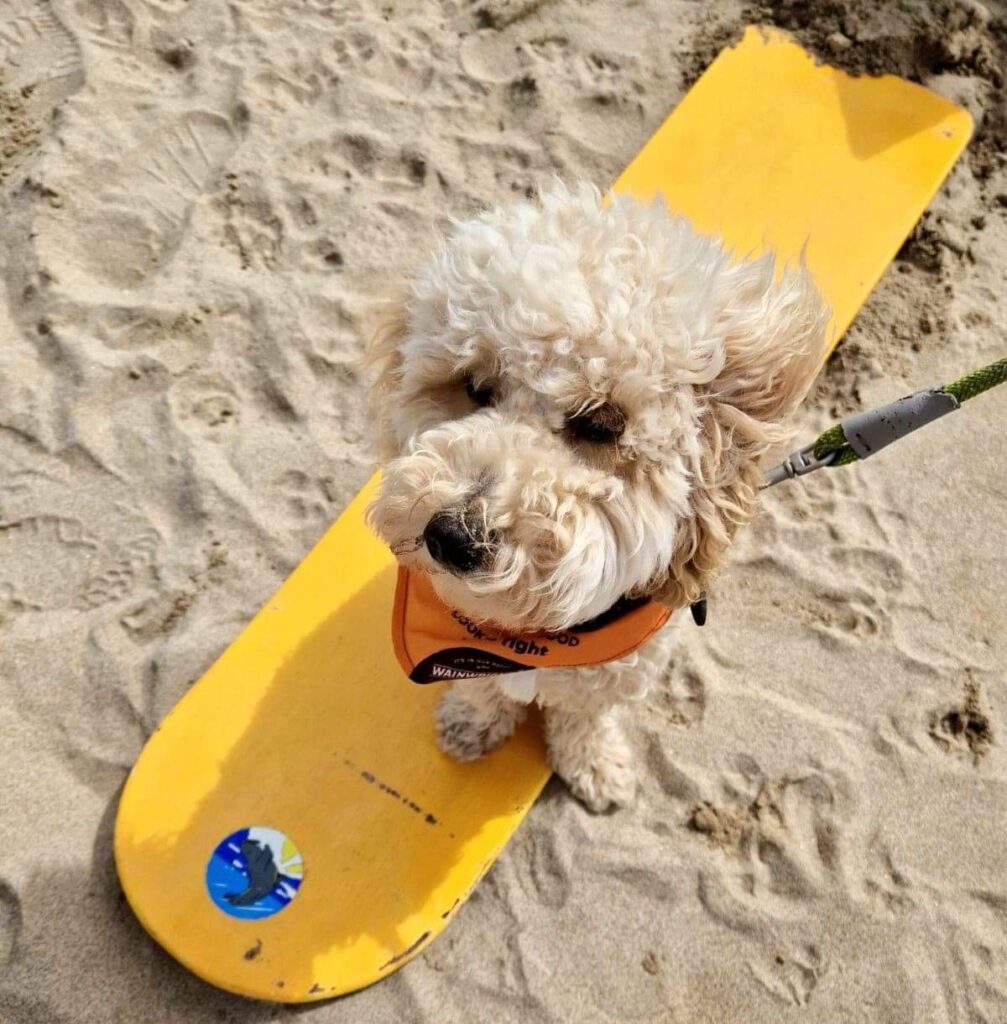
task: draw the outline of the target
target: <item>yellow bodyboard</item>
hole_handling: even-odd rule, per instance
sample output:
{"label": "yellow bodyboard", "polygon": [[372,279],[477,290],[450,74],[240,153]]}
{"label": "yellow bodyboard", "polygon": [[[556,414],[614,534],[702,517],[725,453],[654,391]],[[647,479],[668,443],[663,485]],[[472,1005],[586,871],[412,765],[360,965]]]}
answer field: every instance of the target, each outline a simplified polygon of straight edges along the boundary
{"label": "yellow bodyboard", "polygon": [[[442,930],[502,849],[549,777],[538,729],[530,722],[502,749],[475,765],[457,765],[441,754],[434,744],[433,709],[442,690],[408,683],[396,662],[389,637],[395,575],[392,557],[363,524],[373,480],[226,652],[167,717],[142,751],[123,792],[115,830],[115,857],[125,894],[143,925],[172,955],[209,982],[242,995],[291,1003],[320,999],[366,987],[414,957]],[[722,53],[613,186],[644,200],[659,192],[701,231],[719,234],[741,254],[771,249],[787,260],[803,254],[833,312],[836,339],[848,325],[964,147],[972,127],[967,113],[927,90],[892,77],[856,79],[817,63],[780,33],[750,29],[741,44]]]}

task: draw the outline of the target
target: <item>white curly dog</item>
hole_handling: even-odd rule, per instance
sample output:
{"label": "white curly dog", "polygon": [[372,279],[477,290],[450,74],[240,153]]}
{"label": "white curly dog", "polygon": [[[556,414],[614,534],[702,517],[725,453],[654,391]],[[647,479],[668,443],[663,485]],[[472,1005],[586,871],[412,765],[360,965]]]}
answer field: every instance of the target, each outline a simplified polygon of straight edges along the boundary
{"label": "white curly dog", "polygon": [[[658,202],[648,205],[626,198],[603,199],[595,188],[554,186],[535,201],[500,207],[454,227],[444,246],[419,273],[408,296],[372,345],[384,469],[380,492],[369,512],[373,525],[403,563],[429,573],[440,599],[472,619],[519,631],[566,629],[598,616],[624,597],[648,595],[677,609],[687,606],[707,588],[737,530],[758,510],[762,457],[785,436],[784,423],[804,397],[823,358],[828,316],[805,269],[778,269],[771,258],[733,260],[719,241],[699,234]],[[672,629],[666,628],[633,656],[588,668],[541,670],[519,701],[507,676],[458,681],[443,695],[437,714],[438,743],[451,757],[470,761],[498,747],[514,732],[532,698],[542,707],[551,766],[591,810],[629,803],[637,786],[631,752],[613,713],[621,702],[646,699],[670,662]]]}

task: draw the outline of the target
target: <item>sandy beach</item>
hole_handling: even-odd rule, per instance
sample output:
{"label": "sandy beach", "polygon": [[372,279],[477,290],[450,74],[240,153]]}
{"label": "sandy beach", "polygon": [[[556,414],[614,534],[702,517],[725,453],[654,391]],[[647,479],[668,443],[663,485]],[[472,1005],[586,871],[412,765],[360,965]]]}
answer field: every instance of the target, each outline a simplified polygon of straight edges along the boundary
{"label": "sandy beach", "polygon": [[1007,386],[873,460],[775,489],[710,597],[710,624],[682,629],[683,647],[656,702],[627,716],[643,779],[635,808],[594,818],[554,781],[450,929],[399,973],[360,994],[303,1008],[255,1004],[209,988],[160,951],[133,918],[116,881],[110,838],[119,791],[147,736],[274,591],[372,472],[374,463],[358,361],[382,300],[434,243],[448,219],[527,192],[553,174],[607,185],[654,131],[711,59],[751,22],[780,25],[823,59],[859,73],[903,74],[968,107],[978,126],[973,142],[826,367],[800,421],[805,440],[845,414],[960,375],[1007,352],[1007,7],[1001,0],[933,2],[458,0],[5,0],[0,6],[0,745],[0,1023],[11,1024],[208,1024],[295,1019],[309,1024],[708,1023],[1007,1023]]}

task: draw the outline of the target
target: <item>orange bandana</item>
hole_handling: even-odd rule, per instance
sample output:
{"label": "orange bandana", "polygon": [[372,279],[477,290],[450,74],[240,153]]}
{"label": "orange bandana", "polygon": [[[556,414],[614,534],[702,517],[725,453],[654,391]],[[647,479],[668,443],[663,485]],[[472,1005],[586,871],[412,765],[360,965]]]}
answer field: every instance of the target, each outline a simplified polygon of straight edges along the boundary
{"label": "orange bandana", "polygon": [[479,624],[441,603],[426,574],[399,567],[393,615],[393,644],[399,663],[413,682],[424,683],[554,668],[566,668],[600,664],[623,657],[643,645],[669,620],[672,610],[648,599],[624,599],[595,619],[567,630],[526,634],[510,633],[488,624]]}

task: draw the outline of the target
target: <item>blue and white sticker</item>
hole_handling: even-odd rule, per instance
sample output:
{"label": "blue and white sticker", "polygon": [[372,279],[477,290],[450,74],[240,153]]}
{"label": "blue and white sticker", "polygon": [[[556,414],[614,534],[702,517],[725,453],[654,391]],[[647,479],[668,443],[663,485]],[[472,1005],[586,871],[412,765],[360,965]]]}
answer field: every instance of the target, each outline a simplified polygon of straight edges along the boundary
{"label": "blue and white sticker", "polygon": [[236,831],[220,842],[209,859],[206,871],[206,886],[211,898],[217,907],[230,916],[245,919],[265,919],[284,909],[296,896],[304,878],[304,864],[302,854],[294,842],[282,832],[267,827],[253,826]]}

